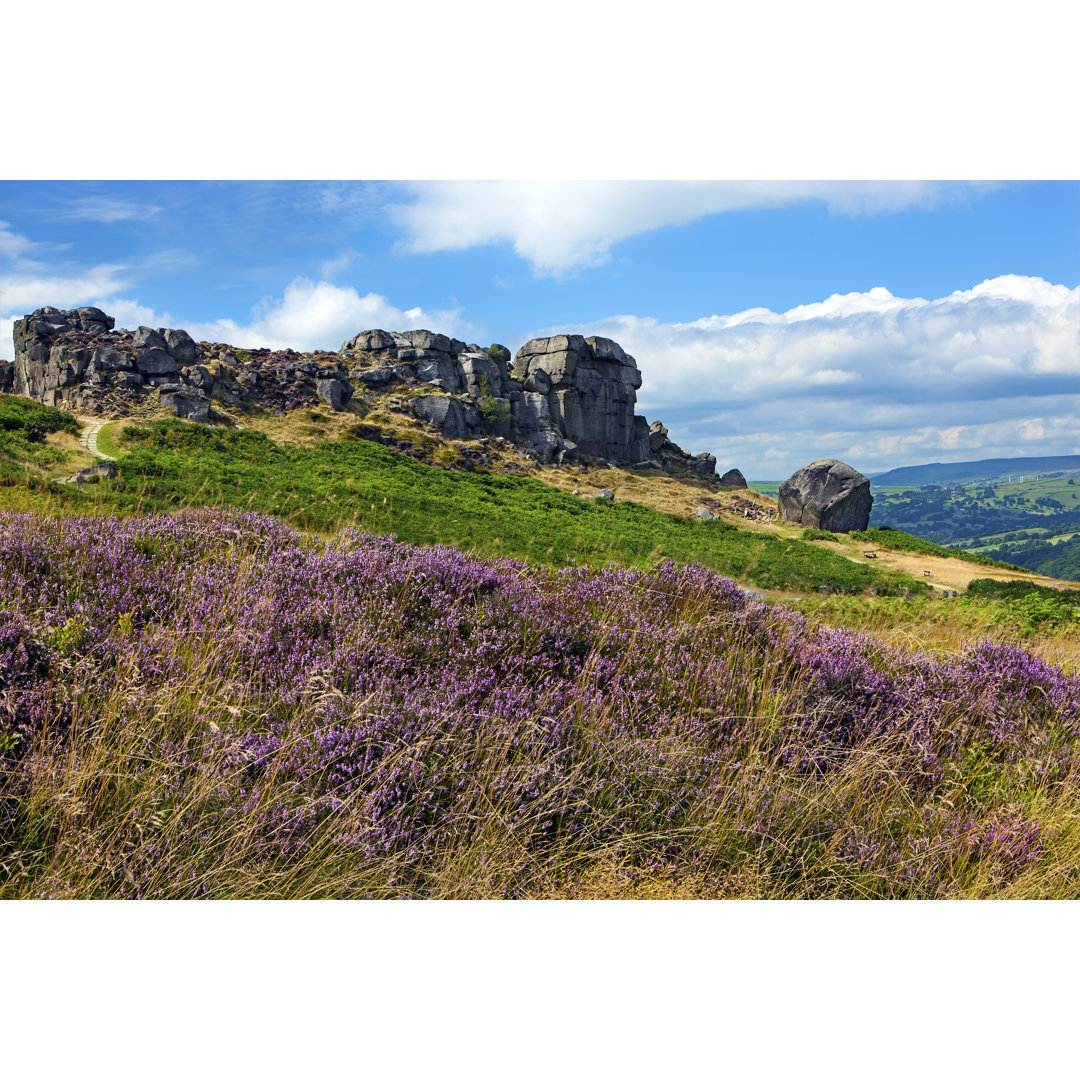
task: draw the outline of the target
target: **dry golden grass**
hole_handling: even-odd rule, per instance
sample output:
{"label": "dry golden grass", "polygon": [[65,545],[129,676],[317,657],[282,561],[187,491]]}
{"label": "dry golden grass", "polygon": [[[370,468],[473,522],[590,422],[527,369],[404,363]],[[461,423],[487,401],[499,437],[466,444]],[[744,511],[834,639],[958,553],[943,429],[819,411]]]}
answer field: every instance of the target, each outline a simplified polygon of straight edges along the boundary
{"label": "dry golden grass", "polygon": [[78,470],[95,463],[97,459],[82,447],[77,436],[64,431],[47,434],[45,441],[50,445],[69,454],[67,461],[46,467],[34,467],[34,471],[40,475],[49,479],[67,476]]}
{"label": "dry golden grass", "polygon": [[1077,588],[1075,584],[1061,582],[1032,572],[1017,571],[981,565],[963,560],[916,553],[890,550],[873,543],[856,543],[857,552],[853,554],[851,546],[825,541],[824,545],[850,558],[865,558],[864,551],[875,551],[876,565],[905,572],[917,577],[924,577],[930,585],[966,590],[971,581],[981,577],[1002,581],[1022,580],[1045,586]]}
{"label": "dry golden grass", "polygon": [[295,410],[279,417],[272,414],[243,414],[233,410],[219,410],[230,416],[238,427],[263,433],[275,443],[299,446],[310,446],[338,438],[349,428],[361,422],[365,409],[360,405],[350,401],[343,411],[334,413],[328,406],[321,404],[317,407]]}

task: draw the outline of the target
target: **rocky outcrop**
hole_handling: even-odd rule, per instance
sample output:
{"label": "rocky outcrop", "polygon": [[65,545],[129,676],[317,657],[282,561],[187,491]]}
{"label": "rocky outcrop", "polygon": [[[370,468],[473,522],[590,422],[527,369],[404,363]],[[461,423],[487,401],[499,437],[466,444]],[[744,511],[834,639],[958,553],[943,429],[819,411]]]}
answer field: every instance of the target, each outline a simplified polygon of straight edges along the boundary
{"label": "rocky outcrop", "polygon": [[642,381],[635,359],[612,340],[600,337],[585,338],[578,335],[559,335],[528,341],[514,357],[513,374],[525,392],[539,395],[544,399],[554,428],[563,440],[572,443],[578,453],[608,460],[614,463],[632,463],[650,458],[647,423],[635,424],[636,391]]}
{"label": "rocky outcrop", "polygon": [[331,410],[336,412],[341,411],[353,395],[353,388],[347,379],[337,378],[323,378],[317,380],[316,385],[317,396],[321,401],[330,406]]}
{"label": "rocky outcrop", "polygon": [[670,471],[687,471],[707,476],[715,476],[715,456],[708,453],[692,455],[682,449],[668,438],[668,429],[658,421],[648,425],[644,418],[638,417],[637,421],[646,425],[649,449],[649,460]]}
{"label": "rocky outcrop", "polygon": [[780,511],[785,521],[834,532],[848,532],[867,529],[873,500],[868,479],[852,467],[835,459],[825,459],[811,464],[795,473],[780,486],[778,500]]}
{"label": "rocky outcrop", "polygon": [[251,403],[279,413],[325,401],[334,411],[343,409],[354,392],[347,370],[335,353],[298,354],[290,350],[239,350],[227,345],[196,342],[184,329],[139,327],[134,330],[115,328],[115,319],[96,308],[88,307],[67,311],[46,306],[15,322],[15,361],[6,386],[4,369],[0,366],[0,390],[9,390],[48,404],[89,415],[123,415],[154,397],[178,416],[206,423],[214,401],[233,406]]}
{"label": "rocky outcrop", "polygon": [[159,393],[161,402],[173,411],[176,416],[202,423],[209,423],[210,415],[211,399],[202,391],[193,387],[176,384],[167,384],[160,387]]}
{"label": "rocky outcrop", "polygon": [[381,330],[365,330],[343,344],[340,351],[354,383],[368,389],[382,389],[396,384],[425,383],[450,395],[461,407],[439,402],[439,397],[414,397],[410,406],[414,414],[437,427],[445,438],[468,438],[485,432],[511,439],[543,464],[586,457],[599,458],[617,464],[649,464],[715,476],[715,458],[707,454],[692,456],[671,442],[662,426],[663,438],[655,438],[646,418],[635,415],[636,390],[642,383],[636,360],[609,338],[565,335],[534,339],[523,345],[510,364],[510,352],[498,344],[487,349],[425,330],[393,333]]}
{"label": "rocky outcrop", "polygon": [[747,488],[747,482],[740,470],[734,468],[724,473],[720,478],[720,482],[725,485],[741,488]]}
{"label": "rocky outcrop", "polygon": [[0,368],[0,388],[87,415],[125,415],[150,396],[184,419],[208,422],[214,401],[230,406],[258,406],[279,413],[324,403],[336,412],[347,408],[355,394],[408,391],[394,408],[407,409],[451,440],[494,436],[512,441],[523,456],[544,464],[596,458],[613,464],[645,466],[715,478],[715,458],[710,454],[689,455],[668,438],[667,428],[635,414],[636,392],[642,381],[635,359],[610,338],[561,335],[530,340],[513,357],[501,344],[484,348],[424,329],[395,333],[377,329],[361,331],[334,353],[239,349],[228,345],[197,342],[183,329],[139,326],[134,331],[115,327],[115,319],[93,306],[66,311],[45,306],[15,323],[15,365]]}

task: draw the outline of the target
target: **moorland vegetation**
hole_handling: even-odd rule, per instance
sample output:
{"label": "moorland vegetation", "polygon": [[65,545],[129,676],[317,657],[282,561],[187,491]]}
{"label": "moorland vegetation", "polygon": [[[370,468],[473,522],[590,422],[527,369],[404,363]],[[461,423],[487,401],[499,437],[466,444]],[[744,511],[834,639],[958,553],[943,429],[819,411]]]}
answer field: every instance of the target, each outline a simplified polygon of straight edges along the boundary
{"label": "moorland vegetation", "polygon": [[[118,473],[82,490],[50,482],[32,447],[70,456],[70,426],[40,437],[18,405],[0,484],[0,897],[432,897],[1077,898],[1080,894],[1080,641],[1077,594],[1046,587],[982,558],[986,575],[952,598],[915,577],[859,560],[867,543],[949,562],[957,552],[919,547],[896,531],[853,540],[667,513],[639,502],[584,499],[531,476],[486,471],[454,445],[415,438],[411,454],[349,431],[292,442],[255,431],[169,421],[112,425]],[[330,422],[310,413],[315,432]]]}

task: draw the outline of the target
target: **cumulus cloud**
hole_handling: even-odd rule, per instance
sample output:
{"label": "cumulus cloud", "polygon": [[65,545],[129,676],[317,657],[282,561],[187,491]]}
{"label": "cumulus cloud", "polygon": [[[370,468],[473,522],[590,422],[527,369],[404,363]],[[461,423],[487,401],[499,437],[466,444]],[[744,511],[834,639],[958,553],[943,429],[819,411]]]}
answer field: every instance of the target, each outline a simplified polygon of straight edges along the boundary
{"label": "cumulus cloud", "polygon": [[637,358],[643,374],[638,410],[665,422],[678,442],[695,451],[707,450],[761,479],[780,477],[818,457],[840,457],[866,472],[931,460],[1080,452],[1080,291],[1035,278],[1005,275],[938,299],[894,297],[886,288],[834,296],[781,313],[760,309],[672,324],[629,314],[582,325],[548,328],[537,333],[576,332],[613,337]]}
{"label": "cumulus cloud", "polygon": [[481,335],[483,328],[463,318],[460,310],[426,310],[420,307],[401,309],[376,292],[360,295],[355,288],[302,278],[293,279],[280,297],[268,297],[256,305],[246,323],[227,318],[208,321],[185,319],[181,313],[162,312],[119,293],[131,284],[119,274],[125,267],[101,265],[72,278],[7,275],[0,283],[0,359],[13,360],[12,325],[24,314],[46,304],[67,308],[85,305],[98,306],[116,318],[116,325],[132,328],[138,325],[183,327],[198,340],[219,341],[246,348],[262,347],[336,350],[343,341],[364,329],[387,328],[398,330],[423,328],[472,339]]}
{"label": "cumulus cloud", "polygon": [[87,305],[102,306],[98,299],[128,287],[128,280],[121,276],[124,266],[103,264],[71,276],[46,276],[21,273],[6,273],[0,281],[0,360],[12,361],[14,357],[13,327],[18,318],[31,311],[46,304],[65,308]]}
{"label": "cumulus cloud", "polygon": [[187,322],[182,325],[197,339],[219,341],[250,348],[262,347],[337,350],[343,341],[362,330],[377,328],[401,330],[422,328],[458,336],[473,334],[478,328],[462,318],[459,310],[426,311],[419,307],[403,309],[396,307],[381,295],[373,292],[361,295],[352,287],[298,277],[288,285],[280,298],[268,299],[256,306],[248,323],[240,325],[231,319],[220,319],[213,322]]}
{"label": "cumulus cloud", "polygon": [[495,181],[417,182],[408,185],[415,197],[413,202],[389,206],[388,213],[405,232],[404,249],[413,252],[431,252],[506,242],[540,274],[553,275],[604,262],[614,244],[633,235],[666,226],[683,225],[707,215],[812,201],[825,203],[833,212],[851,215],[926,208],[969,197],[993,185],[920,181],[876,182],[602,181]]}

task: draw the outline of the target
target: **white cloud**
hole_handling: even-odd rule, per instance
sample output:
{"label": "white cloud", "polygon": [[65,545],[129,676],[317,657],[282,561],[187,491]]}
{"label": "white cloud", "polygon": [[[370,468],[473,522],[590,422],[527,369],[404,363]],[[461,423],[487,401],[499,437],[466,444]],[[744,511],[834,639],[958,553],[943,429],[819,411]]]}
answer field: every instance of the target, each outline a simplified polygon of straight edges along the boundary
{"label": "white cloud", "polygon": [[84,221],[111,224],[121,221],[130,220],[143,221],[154,217],[161,211],[161,207],[107,196],[88,196],[70,201],[66,208],[54,211],[51,216],[57,221]]}
{"label": "white cloud", "polygon": [[264,299],[252,310],[249,322],[241,323],[229,318],[206,321],[192,320],[144,306],[133,300],[114,297],[98,298],[94,303],[116,318],[116,325],[132,328],[138,325],[171,326],[186,329],[195,339],[221,342],[244,348],[293,348],[300,351],[319,349],[336,351],[345,340],[366,329],[387,328],[398,330],[422,328],[450,334],[472,334],[478,328],[461,318],[458,311],[426,311],[418,306],[403,310],[393,305],[384,297],[374,292],[361,296],[355,289],[297,277],[286,287],[281,297]]}
{"label": "white cloud", "polygon": [[419,307],[403,310],[391,304],[385,297],[373,292],[361,296],[354,288],[297,278],[288,285],[280,298],[267,300],[256,307],[248,324],[240,325],[230,319],[221,319],[211,323],[185,323],[183,327],[198,339],[220,341],[244,347],[263,347],[337,350],[343,341],[362,330],[380,328],[399,330],[422,328],[449,334],[470,334],[477,329],[462,319],[459,311],[426,311]]}
{"label": "white cloud", "polygon": [[952,455],[967,458],[1043,453],[1074,453],[1080,435],[1080,290],[1009,274],[939,299],[897,298],[883,288],[838,296],[780,313],[759,309],[675,324],[627,314],[583,325],[560,325],[536,333],[575,332],[612,337],[637,358],[643,377],[638,410],[665,423],[678,443],[695,451],[707,450],[760,479],[787,474],[817,457],[838,456],[866,472]]}
{"label": "white cloud", "polygon": [[351,247],[346,247],[337,256],[322,263],[320,269],[320,278],[327,281],[331,280],[349,267],[360,254]]}
{"label": "white cloud", "polygon": [[67,250],[72,245],[63,243],[33,241],[23,235],[12,232],[7,222],[0,220],[0,260],[23,271],[40,270],[45,264],[31,257],[31,253],[38,254]]}
{"label": "white cloud", "polygon": [[459,310],[426,310],[420,307],[401,309],[376,292],[360,295],[354,288],[301,278],[294,279],[279,298],[267,297],[252,310],[250,320],[243,324],[227,317],[208,322],[191,320],[141,304],[138,300],[116,295],[130,284],[116,276],[123,267],[100,266],[77,278],[10,278],[0,284],[0,305],[3,339],[0,343],[0,359],[13,360],[12,328],[15,321],[24,314],[47,303],[61,308],[91,304],[116,317],[116,325],[132,328],[138,325],[183,327],[198,340],[218,341],[246,348],[260,347],[337,350],[342,342],[364,329],[382,328],[400,330],[421,328],[475,339],[484,329],[463,318]]}
{"label": "white cloud", "polygon": [[0,282],[0,310],[9,313],[17,312],[19,317],[43,305],[69,308],[94,303],[94,298],[106,296],[129,287],[129,279],[120,275],[125,269],[123,265],[102,264],[71,276],[34,276],[22,274],[6,275]]}
{"label": "white cloud", "polygon": [[456,250],[485,244],[508,243],[541,274],[559,275],[575,268],[604,263],[613,244],[633,235],[670,225],[683,225],[706,215],[811,201],[824,202],[833,212],[850,215],[929,207],[971,196],[994,185],[919,181],[882,182],[702,181],[433,181],[408,184],[416,197],[414,202],[390,206],[388,213],[406,232],[405,249],[414,252]]}

